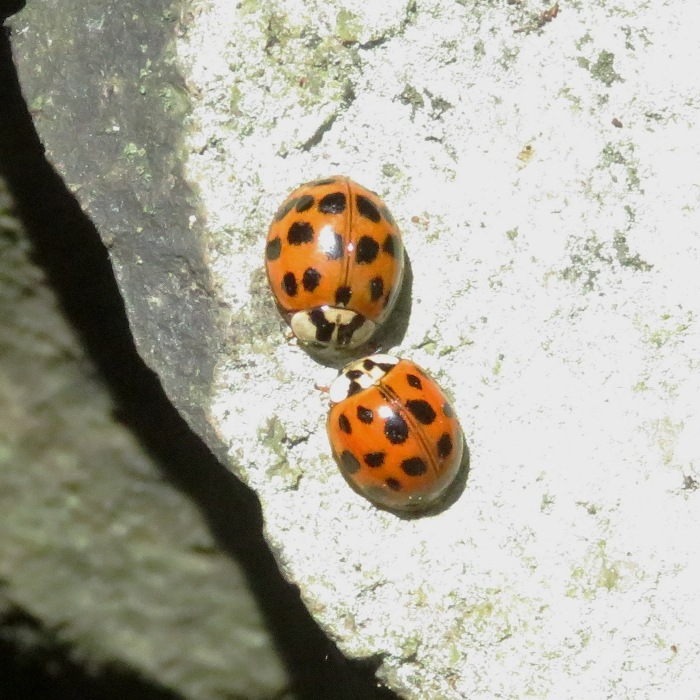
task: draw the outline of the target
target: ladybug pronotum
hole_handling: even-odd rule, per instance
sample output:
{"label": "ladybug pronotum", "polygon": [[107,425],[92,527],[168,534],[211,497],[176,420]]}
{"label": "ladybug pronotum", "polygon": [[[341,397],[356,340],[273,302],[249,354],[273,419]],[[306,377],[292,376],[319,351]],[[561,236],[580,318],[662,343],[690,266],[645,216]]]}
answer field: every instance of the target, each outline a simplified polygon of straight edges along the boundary
{"label": "ladybug pronotum", "polygon": [[391,313],[400,290],[404,267],[403,246],[399,230],[389,210],[378,196],[346,177],[338,176],[308,183],[293,191],[278,210],[270,227],[265,252],[267,276],[278,307],[299,342],[315,349],[352,350],[366,343]]}
{"label": "ladybug pronotum", "polygon": [[444,494],[460,470],[464,444],[461,427],[449,402],[435,381],[412,361],[378,353],[346,365],[329,389],[331,406],[327,422],[327,429],[333,455],[342,473],[354,489],[377,505],[392,510],[424,510],[434,505]]}

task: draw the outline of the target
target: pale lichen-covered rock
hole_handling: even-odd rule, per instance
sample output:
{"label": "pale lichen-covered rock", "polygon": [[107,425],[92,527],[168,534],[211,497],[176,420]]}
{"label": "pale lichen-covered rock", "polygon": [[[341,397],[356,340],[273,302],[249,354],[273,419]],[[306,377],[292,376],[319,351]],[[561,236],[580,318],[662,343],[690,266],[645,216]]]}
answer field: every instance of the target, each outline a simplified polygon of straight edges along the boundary
{"label": "pale lichen-covered rock", "polygon": [[[124,144],[131,115],[104,127],[124,172],[139,175],[121,186],[145,205],[126,227],[79,187],[86,177],[75,167],[65,174],[108,238],[138,343],[175,403],[236,473],[257,491],[263,504],[267,535],[287,576],[298,585],[311,612],[348,655],[381,657],[379,677],[406,698],[446,700],[532,696],[546,698],[691,696],[698,650],[696,544],[699,453],[697,417],[698,296],[697,89],[689,67],[699,60],[695,31],[679,1],[658,8],[626,1],[559,4],[394,0],[362,9],[350,2],[209,1],[190,4],[173,27],[169,68],[177,67],[188,106],[166,122],[181,138],[170,156],[148,130]],[[335,373],[286,343],[265,283],[261,249],[274,208],[291,188],[306,179],[344,173],[382,195],[400,224],[411,263],[410,300],[398,316],[403,328],[392,349],[427,368],[452,396],[467,437],[471,469],[463,494],[450,508],[431,517],[405,519],[375,509],[348,489],[329,455],[324,429],[326,403],[313,384],[326,384]],[[165,206],[179,170],[198,195],[191,208]]]}

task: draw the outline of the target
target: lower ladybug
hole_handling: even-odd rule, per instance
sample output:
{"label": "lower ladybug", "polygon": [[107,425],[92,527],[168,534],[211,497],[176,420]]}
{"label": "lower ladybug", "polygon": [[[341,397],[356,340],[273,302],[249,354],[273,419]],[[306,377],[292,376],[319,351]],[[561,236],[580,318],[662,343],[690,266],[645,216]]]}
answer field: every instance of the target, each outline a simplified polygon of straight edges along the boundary
{"label": "lower ladybug", "polygon": [[389,210],[377,195],[346,177],[338,176],[307,183],[292,192],[277,211],[269,230],[265,252],[267,277],[279,309],[300,343],[315,349],[352,350],[366,343],[390,314],[400,291],[404,266],[404,256],[401,235]]}
{"label": "lower ladybug", "polygon": [[449,402],[434,380],[413,362],[384,354],[376,354],[352,362],[346,366],[332,384],[329,391],[331,406],[327,422],[328,434],[333,454],[343,474],[354,489],[377,505],[392,510],[423,510],[434,504],[445,492],[460,470],[464,444],[461,427]]}

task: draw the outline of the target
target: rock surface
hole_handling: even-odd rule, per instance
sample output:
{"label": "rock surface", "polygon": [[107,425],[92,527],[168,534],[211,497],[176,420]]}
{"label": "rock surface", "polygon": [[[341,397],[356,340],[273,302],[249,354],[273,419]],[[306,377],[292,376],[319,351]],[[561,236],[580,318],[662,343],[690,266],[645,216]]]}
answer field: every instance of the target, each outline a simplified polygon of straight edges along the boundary
{"label": "rock surface", "polygon": [[[256,490],[263,504],[267,537],[316,618],[350,656],[381,658],[379,677],[406,698],[446,700],[506,697],[693,697],[698,646],[697,530],[698,438],[698,283],[698,90],[689,67],[699,62],[696,32],[679,0],[654,7],[631,2],[507,3],[395,0],[361,9],[354,3],[208,0],[173,9],[159,3],[122,3],[117,17],[101,2],[79,20],[66,13],[47,35],[17,24],[18,55],[45,43],[44,60],[19,63],[47,150],[108,242],[138,347],[183,415],[232,470]],[[265,284],[261,253],[266,228],[279,201],[300,181],[343,172],[382,195],[402,227],[413,273],[395,350],[428,368],[452,396],[466,432],[472,466],[463,493],[449,508],[431,517],[407,519],[374,509],[348,489],[329,456],[324,432],[325,402],[314,387],[335,374],[286,342]],[[145,11],[166,28],[156,41],[143,33]],[[79,139],[68,137],[70,123],[80,122]]]}
{"label": "rock surface", "polygon": [[[114,411],[118,406],[65,317],[44,272],[30,258],[33,247],[14,217],[11,202],[0,179],[0,529],[0,648],[14,647],[18,666],[34,667],[33,677],[21,674],[3,658],[0,696],[8,699],[38,697],[144,698],[148,700],[177,700],[181,698],[281,698],[291,682],[255,595],[251,593],[245,565],[228,556],[215,541],[195,503],[172,487],[159,467],[160,449],[149,450]],[[242,549],[254,533],[238,529]],[[39,693],[41,672],[48,674],[46,695]],[[204,459],[197,465],[205,474],[209,464]]]}

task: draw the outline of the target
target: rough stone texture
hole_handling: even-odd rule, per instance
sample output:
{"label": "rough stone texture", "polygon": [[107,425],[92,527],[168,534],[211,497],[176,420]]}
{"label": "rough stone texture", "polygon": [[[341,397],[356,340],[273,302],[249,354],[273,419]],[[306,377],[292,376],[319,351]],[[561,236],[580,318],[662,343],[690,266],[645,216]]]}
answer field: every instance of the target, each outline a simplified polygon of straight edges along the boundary
{"label": "rough stone texture", "polygon": [[[9,198],[0,179],[0,515],[0,648],[19,645],[17,662],[28,666],[42,658],[54,680],[47,697],[79,697],[78,666],[84,668],[90,697],[139,697],[162,700],[181,698],[280,698],[290,682],[242,567],[217,547],[197,507],[165,480],[154,458],[114,413],[116,405],[63,314],[42,270],[30,260],[31,243],[13,216]],[[3,698],[36,697],[37,683],[23,697],[5,658],[0,689]],[[74,695],[58,693],[64,684]]]}
{"label": "rough stone texture", "polygon": [[[109,242],[137,341],[182,413],[262,498],[268,536],[288,577],[298,583],[309,609],[349,655],[381,657],[379,676],[407,698],[581,697],[650,698],[694,696],[698,651],[697,490],[699,461],[697,405],[698,293],[697,84],[690,67],[699,64],[696,31],[683,3],[571,2],[556,8],[524,1],[508,3],[394,0],[360,9],[355,2],[212,1],[188,4],[172,27],[172,44],[131,72],[145,71],[142,90],[115,78],[115,64],[105,62],[83,100],[95,114],[80,153],[69,158],[59,104],[39,103],[37,120],[52,155]],[[335,374],[284,341],[262,272],[262,240],[272,212],[289,189],[306,179],[342,172],[383,195],[402,227],[412,266],[411,295],[398,317],[405,330],[395,349],[427,367],[453,396],[470,448],[471,468],[464,492],[450,508],[431,517],[407,519],[374,509],[348,489],[331,460],[324,435],[325,399],[313,388]],[[72,54],[60,57],[61,80],[97,46],[103,26],[97,17]],[[132,90],[135,113],[116,116],[108,108],[113,95]],[[157,95],[176,64],[184,77],[175,101]],[[161,124],[182,136],[177,149],[142,124]],[[180,171],[199,195],[196,203],[180,189]],[[120,38],[138,43],[138,21]],[[102,144],[106,158],[95,158],[91,144]],[[159,103],[158,121],[143,116]]]}

